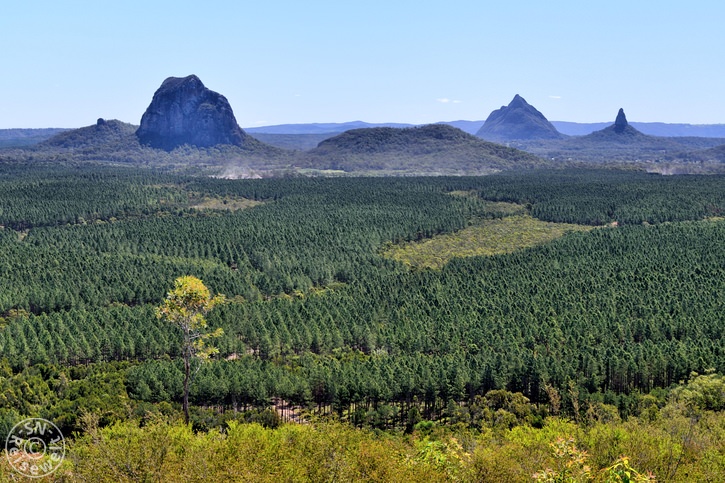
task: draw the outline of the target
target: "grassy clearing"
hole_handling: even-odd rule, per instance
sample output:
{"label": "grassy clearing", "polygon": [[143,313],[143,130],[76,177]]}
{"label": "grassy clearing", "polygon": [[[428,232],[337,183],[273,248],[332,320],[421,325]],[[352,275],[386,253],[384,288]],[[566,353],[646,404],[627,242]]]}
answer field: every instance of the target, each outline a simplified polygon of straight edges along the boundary
{"label": "grassy clearing", "polygon": [[390,247],[383,252],[383,256],[396,260],[413,267],[439,269],[454,257],[488,256],[507,253],[548,242],[558,238],[569,232],[578,231],[589,231],[594,227],[572,224],[544,222],[528,215],[516,215],[500,219],[484,220],[478,224],[450,234],[440,235],[421,242],[412,242]]}
{"label": "grassy clearing", "polygon": [[522,205],[514,203],[485,201],[485,209],[487,213],[491,213],[503,216],[520,215],[524,215],[527,213],[526,208]]}
{"label": "grassy clearing", "polygon": [[221,210],[236,211],[251,208],[263,204],[263,202],[244,198],[206,198],[191,207],[198,210]]}

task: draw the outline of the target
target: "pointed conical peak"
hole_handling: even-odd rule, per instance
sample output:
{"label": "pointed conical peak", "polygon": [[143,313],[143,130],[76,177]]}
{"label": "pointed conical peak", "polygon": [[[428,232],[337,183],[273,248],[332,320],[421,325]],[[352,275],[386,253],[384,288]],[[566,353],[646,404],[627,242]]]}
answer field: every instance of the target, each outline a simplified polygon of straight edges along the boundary
{"label": "pointed conical peak", "polygon": [[615,132],[620,133],[624,131],[628,127],[628,122],[625,114],[622,108],[620,108],[617,115],[614,125]]}
{"label": "pointed conical peak", "polygon": [[516,94],[508,106],[503,106],[499,109],[492,112],[476,135],[484,139],[492,141],[522,140],[529,139],[558,139],[562,136],[541,112],[528,103],[521,95]]}
{"label": "pointed conical peak", "polygon": [[508,106],[510,108],[519,108],[523,107],[530,106],[526,101],[524,98],[517,94],[516,94]]}

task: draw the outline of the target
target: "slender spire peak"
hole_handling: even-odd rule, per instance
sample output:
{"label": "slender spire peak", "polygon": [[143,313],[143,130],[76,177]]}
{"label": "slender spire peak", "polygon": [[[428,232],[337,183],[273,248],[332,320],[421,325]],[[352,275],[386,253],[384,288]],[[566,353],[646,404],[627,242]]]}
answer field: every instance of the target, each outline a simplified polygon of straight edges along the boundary
{"label": "slender spire peak", "polygon": [[628,125],[628,120],[627,122],[626,116],[622,108],[620,108],[614,124],[614,130],[619,133],[623,132]]}

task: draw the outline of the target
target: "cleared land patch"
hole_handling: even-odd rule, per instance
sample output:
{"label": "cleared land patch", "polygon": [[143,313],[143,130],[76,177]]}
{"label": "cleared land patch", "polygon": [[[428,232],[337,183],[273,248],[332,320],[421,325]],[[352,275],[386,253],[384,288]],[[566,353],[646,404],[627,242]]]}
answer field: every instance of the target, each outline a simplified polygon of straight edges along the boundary
{"label": "cleared land patch", "polygon": [[507,253],[548,242],[558,238],[569,232],[590,230],[594,227],[574,224],[556,223],[542,221],[527,215],[516,215],[498,219],[484,220],[477,224],[451,234],[439,235],[421,242],[411,242],[387,248],[382,254],[386,257],[396,260],[413,267],[439,269],[454,257],[488,256]]}
{"label": "cleared land patch", "polygon": [[221,210],[236,211],[251,208],[263,204],[263,202],[251,199],[241,198],[204,198],[198,203],[192,206],[192,208],[200,210]]}

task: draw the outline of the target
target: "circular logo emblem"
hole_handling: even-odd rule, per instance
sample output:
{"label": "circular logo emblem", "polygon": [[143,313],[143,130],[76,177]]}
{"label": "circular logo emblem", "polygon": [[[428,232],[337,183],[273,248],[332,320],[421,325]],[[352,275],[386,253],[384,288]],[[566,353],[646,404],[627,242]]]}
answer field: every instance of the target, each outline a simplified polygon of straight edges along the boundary
{"label": "circular logo emblem", "polygon": [[56,425],[49,421],[41,418],[28,418],[15,425],[7,436],[5,449],[8,461],[14,470],[26,477],[37,478],[48,475],[57,469],[65,456],[65,441],[63,435]]}

